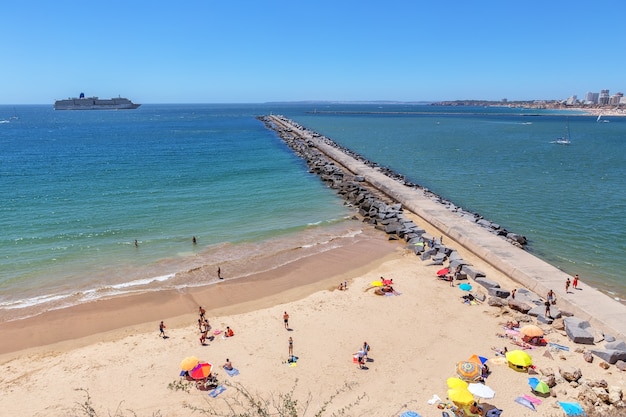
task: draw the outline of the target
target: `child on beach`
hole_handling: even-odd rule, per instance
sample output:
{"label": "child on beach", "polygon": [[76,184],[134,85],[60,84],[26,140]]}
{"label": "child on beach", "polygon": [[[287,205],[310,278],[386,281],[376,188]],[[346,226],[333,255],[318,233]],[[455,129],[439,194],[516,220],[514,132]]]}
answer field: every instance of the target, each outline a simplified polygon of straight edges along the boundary
{"label": "child on beach", "polygon": [[159,327],[160,333],[160,337],[161,337],[165,339],[166,337],[166,336],[164,331],[166,327],[163,320],[162,322],[161,320]]}

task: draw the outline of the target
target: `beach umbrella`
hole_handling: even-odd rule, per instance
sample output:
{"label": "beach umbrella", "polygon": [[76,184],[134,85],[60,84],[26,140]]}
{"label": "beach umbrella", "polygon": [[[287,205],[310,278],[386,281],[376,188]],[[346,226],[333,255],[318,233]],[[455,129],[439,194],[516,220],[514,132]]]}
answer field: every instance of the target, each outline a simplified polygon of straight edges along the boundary
{"label": "beach umbrella", "polygon": [[466,389],[468,388],[468,382],[456,377],[449,377],[446,382],[449,389],[463,388]]}
{"label": "beach umbrella", "polygon": [[444,268],[437,271],[436,275],[437,274],[439,276],[447,275],[450,271],[449,268]]}
{"label": "beach umbrella", "polygon": [[184,371],[189,371],[193,369],[199,362],[198,358],[194,356],[190,356],[183,359],[180,364],[180,368]]}
{"label": "beach umbrella", "polygon": [[474,362],[482,366],[483,365],[488,361],[488,358],[476,355],[477,354],[473,354],[468,360],[470,362]]}
{"label": "beach umbrella", "polygon": [[475,401],[473,396],[469,390],[461,388],[454,389],[448,389],[448,399],[458,404],[465,405],[470,404]]}
{"label": "beach umbrella", "polygon": [[209,363],[200,363],[190,371],[189,374],[192,378],[198,380],[207,378],[211,373],[212,365]]}
{"label": "beach umbrella", "polygon": [[477,381],[481,376],[482,373],[481,366],[474,362],[465,361],[457,363],[456,368],[456,372],[460,379],[471,382]]}
{"label": "beach umbrella", "polygon": [[521,350],[514,350],[506,353],[505,356],[508,362],[514,365],[521,367],[527,367],[532,365],[532,358],[525,352]]}
{"label": "beach umbrella", "polygon": [[468,391],[474,395],[486,399],[492,399],[495,395],[495,391],[490,387],[480,383],[470,383],[468,386]]}
{"label": "beach umbrella", "polygon": [[558,403],[563,409],[567,416],[584,416],[585,414],[584,410],[583,409],[579,403],[573,402],[561,402],[559,401]]}
{"label": "beach umbrella", "polygon": [[522,327],[521,327],[519,331],[519,332],[522,336],[535,337],[543,337],[544,333],[542,329],[535,325],[526,325]]}
{"label": "beach umbrella", "polygon": [[422,417],[419,414],[413,411],[407,411],[400,415],[402,416],[399,417]]}
{"label": "beach umbrella", "polygon": [[470,284],[466,283],[461,283],[458,288],[464,291],[470,291],[472,290],[472,286]]}
{"label": "beach umbrella", "polygon": [[528,379],[528,383],[532,390],[538,393],[544,394],[548,394],[550,392],[550,388],[545,382],[533,377],[532,377]]}

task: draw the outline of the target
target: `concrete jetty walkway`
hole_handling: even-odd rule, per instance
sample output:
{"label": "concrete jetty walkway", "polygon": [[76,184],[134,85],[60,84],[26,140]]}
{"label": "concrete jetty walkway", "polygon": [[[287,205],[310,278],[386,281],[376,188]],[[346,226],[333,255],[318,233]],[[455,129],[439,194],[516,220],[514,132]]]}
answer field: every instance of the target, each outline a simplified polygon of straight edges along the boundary
{"label": "concrete jetty walkway", "polygon": [[415,214],[434,227],[461,244],[465,249],[479,257],[499,271],[533,292],[544,298],[550,289],[554,290],[560,311],[567,311],[579,318],[587,321],[593,326],[619,339],[626,340],[626,306],[580,281],[578,290],[570,288],[567,294],[565,290],[566,279],[571,276],[486,230],[482,227],[450,211],[422,190],[405,186],[392,178],[345,153],[340,149],[330,145],[312,132],[302,128],[297,124],[282,117],[270,116],[271,120],[280,128],[290,130],[291,134],[298,136],[306,141],[328,157],[354,174],[364,177],[366,182],[403,205],[405,209]]}

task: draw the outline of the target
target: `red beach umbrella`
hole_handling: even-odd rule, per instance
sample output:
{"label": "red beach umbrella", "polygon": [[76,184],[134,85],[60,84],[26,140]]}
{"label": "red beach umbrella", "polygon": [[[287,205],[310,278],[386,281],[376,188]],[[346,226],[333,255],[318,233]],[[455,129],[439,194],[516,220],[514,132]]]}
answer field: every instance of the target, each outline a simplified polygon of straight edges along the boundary
{"label": "red beach umbrella", "polygon": [[189,372],[189,375],[194,379],[198,380],[207,378],[211,373],[212,365],[209,363],[199,363],[198,365]]}
{"label": "red beach umbrella", "polygon": [[440,276],[446,275],[450,272],[449,268],[444,268],[437,271],[437,275]]}

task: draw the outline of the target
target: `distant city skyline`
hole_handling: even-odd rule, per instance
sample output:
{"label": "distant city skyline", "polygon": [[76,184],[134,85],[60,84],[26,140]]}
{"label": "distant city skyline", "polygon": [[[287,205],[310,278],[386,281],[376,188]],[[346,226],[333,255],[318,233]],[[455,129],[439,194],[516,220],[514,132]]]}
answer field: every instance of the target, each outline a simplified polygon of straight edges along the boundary
{"label": "distant city skyline", "polygon": [[205,0],[191,0],[182,4],[146,0],[97,2],[27,0],[3,5],[3,23],[0,28],[3,40],[3,64],[0,68],[0,104],[45,104],[81,94],[106,98],[124,96],[138,103],[254,103],[281,101],[434,101],[464,99],[491,100],[567,100],[583,85],[587,89],[576,96],[608,88],[617,92],[626,90],[626,56],[621,52],[622,26],[619,19],[626,14],[626,2],[608,0],[590,7],[589,2],[575,1],[562,4],[532,1],[518,4],[487,0],[478,3],[456,2],[395,2],[391,4],[366,1],[260,2],[245,0],[236,3]]}

